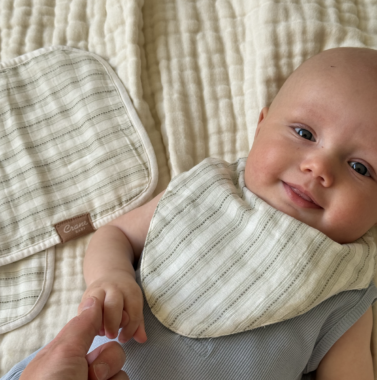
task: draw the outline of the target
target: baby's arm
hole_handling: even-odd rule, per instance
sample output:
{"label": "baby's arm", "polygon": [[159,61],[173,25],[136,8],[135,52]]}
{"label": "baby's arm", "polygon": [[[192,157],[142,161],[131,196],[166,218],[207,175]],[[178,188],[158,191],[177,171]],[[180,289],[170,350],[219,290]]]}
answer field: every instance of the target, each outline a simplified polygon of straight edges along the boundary
{"label": "baby's arm", "polygon": [[317,370],[316,380],[357,380],[361,379],[366,380],[373,380],[373,366],[370,345],[373,320],[371,306],[367,311],[330,349],[320,363]]}
{"label": "baby's arm", "polygon": [[144,327],[143,312],[143,298],[141,290],[135,280],[135,272],[133,266],[134,261],[138,259],[143,249],[150,222],[158,202],[164,193],[160,194],[146,204],[123,215],[97,230],[90,241],[84,259],[84,276],[87,287],[81,302],[89,296],[95,296],[103,303],[103,332],[110,340],[118,335],[118,329],[123,328],[118,340],[126,341],[132,337],[139,342],[143,342],[147,339]]}

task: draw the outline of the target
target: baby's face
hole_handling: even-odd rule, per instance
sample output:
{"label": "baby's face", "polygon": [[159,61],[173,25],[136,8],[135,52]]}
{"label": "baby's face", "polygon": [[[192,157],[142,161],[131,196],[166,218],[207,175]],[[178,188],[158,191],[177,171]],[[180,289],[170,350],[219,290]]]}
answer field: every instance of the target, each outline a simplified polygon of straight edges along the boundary
{"label": "baby's face", "polygon": [[287,81],[282,90],[275,99],[270,109],[264,108],[261,113],[253,145],[248,157],[245,173],[246,185],[250,190],[275,208],[319,230],[337,242],[343,244],[355,241],[371,228],[377,221],[377,73],[369,68],[353,66],[345,64],[343,59],[330,59],[323,64],[319,61],[300,71],[291,81]]}

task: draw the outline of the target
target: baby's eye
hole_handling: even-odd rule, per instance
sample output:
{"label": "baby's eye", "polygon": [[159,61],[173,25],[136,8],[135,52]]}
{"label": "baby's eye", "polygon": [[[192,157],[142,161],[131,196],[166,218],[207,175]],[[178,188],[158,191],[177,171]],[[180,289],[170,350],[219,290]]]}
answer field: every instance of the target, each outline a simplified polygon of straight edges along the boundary
{"label": "baby's eye", "polygon": [[364,176],[370,177],[370,173],[369,173],[367,168],[362,164],[358,162],[350,162],[349,164],[355,171]]}
{"label": "baby's eye", "polygon": [[294,128],[297,134],[304,138],[309,140],[311,141],[315,141],[315,140],[311,132],[305,129],[301,128]]}

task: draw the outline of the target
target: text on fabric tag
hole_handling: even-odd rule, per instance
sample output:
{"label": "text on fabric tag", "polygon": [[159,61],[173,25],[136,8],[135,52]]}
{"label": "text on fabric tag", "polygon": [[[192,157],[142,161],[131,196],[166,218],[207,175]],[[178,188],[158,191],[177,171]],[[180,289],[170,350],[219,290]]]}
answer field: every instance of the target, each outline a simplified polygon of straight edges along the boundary
{"label": "text on fabric tag", "polygon": [[71,218],[60,222],[54,226],[60,238],[62,243],[75,239],[95,231],[90,218],[90,213]]}

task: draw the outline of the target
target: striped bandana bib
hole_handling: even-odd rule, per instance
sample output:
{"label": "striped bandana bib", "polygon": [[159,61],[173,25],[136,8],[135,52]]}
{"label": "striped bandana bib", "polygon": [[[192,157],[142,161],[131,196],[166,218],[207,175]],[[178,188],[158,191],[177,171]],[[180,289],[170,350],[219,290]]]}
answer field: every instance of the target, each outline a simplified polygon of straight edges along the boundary
{"label": "striped bandana bib", "polygon": [[164,326],[177,333],[191,338],[204,338],[224,336],[249,330],[286,320],[303,314],[330,297],[342,291],[367,288],[374,275],[376,249],[374,228],[353,243],[341,245],[335,242],[319,231],[273,208],[246,188],[244,180],[245,159],[240,159],[234,165],[218,159],[207,159],[189,171],[178,176],[172,180],[157,207],[150,226],[141,263],[141,282],[147,301],[153,313]]}

